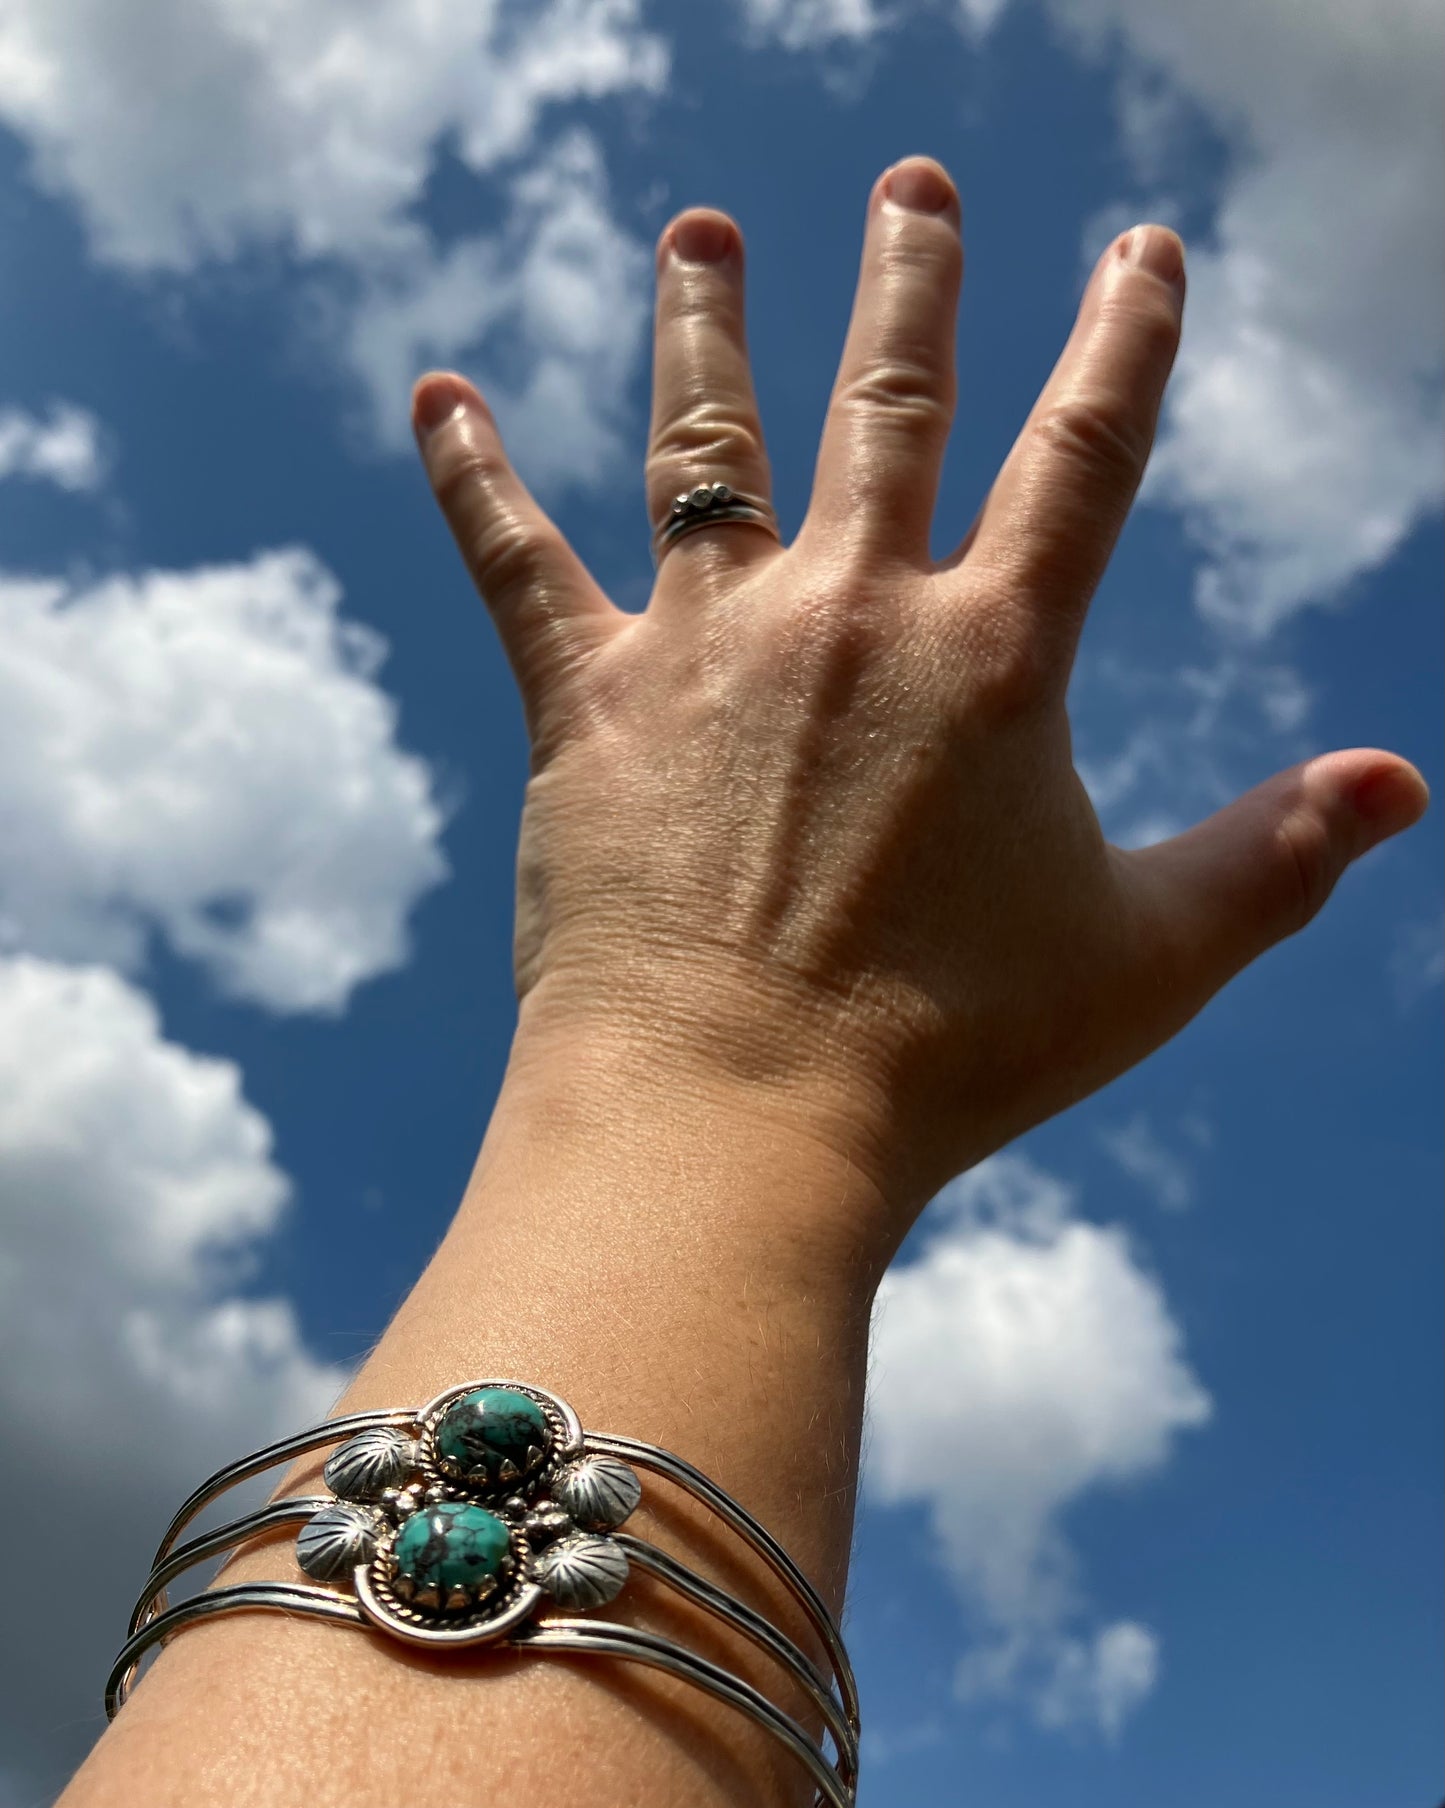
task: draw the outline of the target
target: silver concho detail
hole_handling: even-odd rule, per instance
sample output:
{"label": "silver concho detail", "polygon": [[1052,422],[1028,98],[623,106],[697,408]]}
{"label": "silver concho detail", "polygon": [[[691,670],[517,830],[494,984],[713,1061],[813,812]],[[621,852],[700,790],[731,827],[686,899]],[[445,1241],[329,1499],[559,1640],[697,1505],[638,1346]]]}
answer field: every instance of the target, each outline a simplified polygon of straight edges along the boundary
{"label": "silver concho detail", "polygon": [[535,1579],[559,1606],[583,1610],[609,1603],[620,1593],[628,1578],[629,1568],[626,1552],[613,1540],[585,1533],[562,1539],[546,1548],[534,1560]]}
{"label": "silver concho detail", "polygon": [[304,1572],[320,1581],[334,1581],[350,1575],[358,1564],[369,1562],[375,1550],[378,1526],[374,1514],[366,1507],[338,1502],[321,1510],[303,1526],[296,1540],[297,1561]]}
{"label": "silver concho detail", "polygon": [[616,1457],[604,1454],[589,1454],[558,1471],[551,1484],[552,1497],[569,1513],[577,1525],[591,1531],[600,1531],[619,1527],[636,1508],[641,1498],[641,1480],[633,1469]]}
{"label": "silver concho detail", "polygon": [[383,1426],[363,1430],[334,1452],[322,1467],[324,1480],[334,1493],[345,1499],[356,1501],[378,1500],[388,1489],[402,1486],[419,1465],[416,1442],[397,1429]]}

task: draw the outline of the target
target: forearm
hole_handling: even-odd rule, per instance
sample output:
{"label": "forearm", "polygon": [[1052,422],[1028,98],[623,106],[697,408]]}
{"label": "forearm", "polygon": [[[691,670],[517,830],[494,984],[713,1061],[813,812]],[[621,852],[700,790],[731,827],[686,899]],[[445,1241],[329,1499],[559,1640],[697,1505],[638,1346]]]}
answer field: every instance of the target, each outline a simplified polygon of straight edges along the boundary
{"label": "forearm", "polygon": [[[880,1256],[838,1227],[878,1221],[875,1182],[794,1111],[731,1083],[633,1061],[616,1043],[520,1039],[467,1194],[445,1241],[337,1410],[412,1404],[468,1377],[504,1376],[533,1381],[570,1399],[590,1428],[632,1434],[681,1453],[737,1497],[781,1540],[836,1610],[842,1601],[852,1520],[869,1309]],[[658,1804],[808,1800],[800,1775],[740,1718],[679,1683],[601,1660],[584,1665],[487,1653],[430,1664],[384,1641],[322,1624],[257,1614],[193,1627],[172,1642],[65,1798],[65,1808],[108,1804],[392,1804],[403,1763],[408,1801],[452,1805],[484,1780],[530,1799]],[[648,1506],[667,1492],[650,1487],[633,1529],[755,1602],[805,1647],[810,1635],[784,1593],[673,1495],[657,1518]],[[802,1719],[808,1713],[753,1651],[637,1577],[608,1615],[654,1626],[757,1682]],[[288,1544],[245,1555],[228,1573],[296,1577]],[[478,1775],[478,1729],[485,1727],[485,1780]]]}

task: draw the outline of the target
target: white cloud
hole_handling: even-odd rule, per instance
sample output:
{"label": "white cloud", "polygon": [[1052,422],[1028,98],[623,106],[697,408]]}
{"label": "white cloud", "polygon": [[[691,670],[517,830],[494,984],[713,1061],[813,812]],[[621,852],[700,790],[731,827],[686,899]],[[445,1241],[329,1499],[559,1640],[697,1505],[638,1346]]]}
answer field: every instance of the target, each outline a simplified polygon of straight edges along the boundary
{"label": "white cloud", "polygon": [[70,402],[51,402],[48,422],[13,406],[0,411],[0,479],[21,476],[48,481],[68,491],[94,490],[104,481],[107,464],[99,421],[92,413]]}
{"label": "white cloud", "polygon": [[753,44],[775,43],[794,51],[815,50],[839,40],[859,40],[869,38],[884,22],[873,0],[742,0],[742,12]]}
{"label": "white cloud", "polygon": [[[494,367],[504,393],[552,416],[533,425],[545,459],[533,477],[544,484],[584,475],[563,442],[576,431],[590,454],[607,444],[648,312],[647,254],[606,211],[597,165],[580,169],[575,131],[551,159],[513,179],[508,166],[527,153],[531,166],[551,107],[661,90],[669,64],[663,39],[642,27],[640,0],[553,0],[524,9],[496,0],[441,11],[426,0],[375,0],[364,9],[336,0],[299,7],[272,0],[140,0],[120,9],[106,0],[0,0],[0,118],[29,145],[35,183],[77,207],[95,258],[133,274],[191,275],[207,264],[278,251],[312,274],[311,325],[341,318],[343,331],[314,335],[326,355],[343,346],[393,449],[406,438],[405,388],[427,360],[469,363],[483,383]],[[429,184],[446,150],[472,175],[510,183],[511,219],[500,234],[441,244],[423,217]],[[581,302],[586,326],[579,336],[569,304]],[[599,482],[609,467],[599,462],[584,473]],[[521,320],[520,341],[505,336]]]}
{"label": "white cloud", "polygon": [[[1256,782],[1277,764],[1304,757],[1312,749],[1305,733],[1313,695],[1296,668],[1280,661],[1266,661],[1247,649],[1218,654],[1210,663],[1185,664],[1169,670],[1146,669],[1114,654],[1093,654],[1085,647],[1075,667],[1069,704],[1076,740],[1076,766],[1109,838],[1121,847],[1139,847],[1164,839],[1235,798],[1242,784]],[[1121,721],[1132,723],[1121,742],[1116,731]],[[1263,755],[1272,763],[1260,770]]]}
{"label": "white cloud", "polygon": [[0,945],[66,959],[100,959],[132,970],[142,965],[148,929],[160,927],[178,953],[202,961],[225,991],[283,1010],[337,1011],[358,983],[401,965],[407,957],[406,918],[416,899],[446,873],[438,846],[441,818],[425,763],[397,748],[394,707],[373,681],[386,649],[379,635],[338,618],[339,586],[311,552],[294,547],[260,554],[248,563],[116,576],[75,587],[53,578],[0,576],[0,888]]}
{"label": "white cloud", "polygon": [[1091,1641],[1064,1640],[1054,1672],[1040,1700],[1040,1719],[1044,1725],[1062,1727],[1083,1723],[1096,1723],[1109,1738],[1117,1737],[1125,1719],[1153,1689],[1159,1676],[1159,1641],[1153,1633],[1135,1622],[1119,1621],[1100,1630]]}
{"label": "white cloud", "polygon": [[[1208,6],[1160,7],[1151,0],[1052,0],[1053,13],[1093,55],[1123,50],[1118,117],[1142,177],[1158,181],[1180,122],[1206,118],[1232,153],[1210,236],[1192,248],[1184,340],[1144,495],[1178,508],[1207,555],[1196,596],[1205,615],[1224,626],[1259,637],[1304,606],[1330,602],[1358,575],[1380,565],[1441,498],[1442,215],[1427,202],[1437,183],[1445,16],[1431,0],[1383,0],[1367,8],[1342,0],[1301,7],[1292,0],[1224,0]],[[1174,216],[1179,198],[1168,186],[1121,205],[1122,213]]]}
{"label": "white cloud", "polygon": [[1397,1002],[1402,1009],[1411,1006],[1445,982],[1445,928],[1438,917],[1432,920],[1420,920],[1402,925],[1396,932],[1389,964]]}
{"label": "white cloud", "polygon": [[1160,1645],[1157,1635],[1135,1621],[1115,1621],[1084,1637],[1053,1630],[1042,1635],[1034,1628],[1007,1631],[967,1652],[956,1667],[954,1693],[961,1702],[987,1705],[1010,1699],[1025,1699],[1030,1704],[1036,1724],[1050,1730],[1095,1729],[1111,1742],[1117,1739],[1128,1717],[1152,1691],[1160,1675]]}
{"label": "white cloud", "polygon": [[340,343],[365,381],[367,412],[361,428],[374,443],[411,451],[408,394],[417,373],[431,365],[451,363],[460,347],[476,348],[474,361],[495,371],[482,382],[513,460],[539,490],[597,481],[626,455],[624,398],[647,335],[653,267],[651,256],[620,227],[609,211],[602,160],[594,139],[575,128],[512,184],[506,222],[496,233],[459,239],[426,260],[372,273],[344,303],[317,291],[308,330],[318,349]]}
{"label": "white cloud", "polygon": [[866,1487],[884,1504],[923,1503],[942,1559],[987,1631],[960,1665],[956,1686],[964,1700],[1022,1699],[1042,1726],[1089,1722],[1110,1736],[1153,1683],[1158,1641],[1149,1629],[1125,1621],[1085,1634],[1076,1629],[1085,1605],[1063,1523],[1070,1505],[1088,1491],[1131,1482],[1163,1464],[1179,1431],[1205,1423],[1212,1406],[1182,1353],[1181,1336],[1158,1284],[1139,1268],[1123,1232],[1077,1220],[1070,1189],[1017,1154],[1004,1154],[953,1182],[931,1207],[935,1229],[919,1258],[884,1278],[874,1342]]}
{"label": "white cloud", "polygon": [[[9,1566],[6,1583],[11,1619],[25,1630],[0,1656],[0,1720],[17,1800],[57,1784],[101,1727],[99,1691],[160,1530],[180,1499],[212,1468],[327,1413],[346,1377],[306,1352],[290,1304],[238,1293],[287,1202],[288,1184],[271,1159],[270,1126],[242,1097],[237,1067],[164,1041],[150,1000],[108,970],[0,957],[0,1443],[11,1453],[10,1538],[28,1550],[84,1553],[85,1573],[36,1561]],[[56,1611],[82,1585],[83,1612]]]}
{"label": "white cloud", "polygon": [[[1188,1209],[1194,1199],[1194,1174],[1189,1164],[1162,1139],[1144,1112],[1138,1112],[1123,1124],[1099,1130],[1099,1140],[1123,1171],[1153,1196],[1161,1209],[1178,1212]],[[1207,1140],[1207,1129],[1196,1120],[1186,1120],[1186,1130],[1197,1143],[1202,1129]]]}
{"label": "white cloud", "polygon": [[[96,256],[133,271],[190,273],[211,259],[232,259],[261,244],[278,244],[302,259],[387,260],[427,254],[426,230],[412,217],[446,135],[466,168],[483,173],[526,150],[549,103],[660,87],[668,65],[663,43],[641,27],[639,0],[549,0],[523,10],[490,0],[456,11],[413,0],[374,0],[363,10],[341,0],[299,7],[277,0],[139,0],[120,10],[105,0],[0,0],[0,114],[31,145],[34,177],[44,190],[78,203]],[[165,104],[136,106],[142,92]]]}

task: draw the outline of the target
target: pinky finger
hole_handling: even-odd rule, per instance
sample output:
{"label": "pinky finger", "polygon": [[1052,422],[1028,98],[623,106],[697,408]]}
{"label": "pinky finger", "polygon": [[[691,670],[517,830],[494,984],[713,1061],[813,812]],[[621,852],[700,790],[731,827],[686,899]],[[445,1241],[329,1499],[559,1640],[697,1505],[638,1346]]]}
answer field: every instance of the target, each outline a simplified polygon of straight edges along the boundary
{"label": "pinky finger", "polygon": [[475,387],[453,372],[433,372],[419,379],[412,393],[412,420],[426,474],[469,572],[491,614],[520,689],[529,724],[532,728],[567,672],[625,619],[600,589],[557,526],[538,505],[510,464],[491,411]]}

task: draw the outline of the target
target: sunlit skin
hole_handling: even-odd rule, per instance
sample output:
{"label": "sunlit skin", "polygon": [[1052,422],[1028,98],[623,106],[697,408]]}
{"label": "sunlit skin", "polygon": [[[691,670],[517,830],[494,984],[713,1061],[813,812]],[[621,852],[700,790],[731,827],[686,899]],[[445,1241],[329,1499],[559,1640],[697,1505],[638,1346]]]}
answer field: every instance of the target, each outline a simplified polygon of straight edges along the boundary
{"label": "sunlit skin", "polygon": [[[1163,226],[1134,227],[1101,256],[1060,359],[966,536],[942,561],[929,554],[940,468],[953,422],[955,314],[963,263],[958,194],[939,164],[909,158],[881,176],[869,199],[861,275],[804,524],[786,548],[760,526],[715,524],[668,551],[645,613],[616,609],[512,471],[484,398],[455,373],[428,373],[414,388],[414,422],[427,474],[517,677],[533,749],[519,848],[515,960],[520,1009],[509,1067],[466,1197],[441,1248],[345,1398],[343,1410],[415,1402],[467,1377],[524,1376],[571,1399],[587,1424],[667,1444],[710,1472],[770,1526],[837,1605],[846,1585],[871,1295],[901,1237],[943,1181],[1117,1076],[1172,1036],[1240,969],[1313,918],[1350,861],[1420,817],[1428,794],[1413,766],[1376,748],[1330,752],[1275,776],[1184,835],[1136,852],[1109,845],[1072,763],[1065,691],[1084,616],[1140,482],[1181,328],[1184,248]],[[655,1676],[493,1655],[436,1665],[336,1627],[258,1616],[195,1627],[173,1641],[63,1799],[66,1808],[443,1804],[494,1796],[638,1808],[807,1802],[800,1777],[729,1711]],[[645,480],[651,518],[704,478],[767,498],[770,479],[743,331],[743,239],[726,214],[695,208],[659,239],[653,411]],[[757,1600],[802,1641],[789,1607],[686,1512],[641,1512],[637,1528]],[[657,1626],[779,1693],[752,1652],[638,1582],[610,1613]],[[294,1577],[284,1546],[271,1546],[229,1572]]]}

